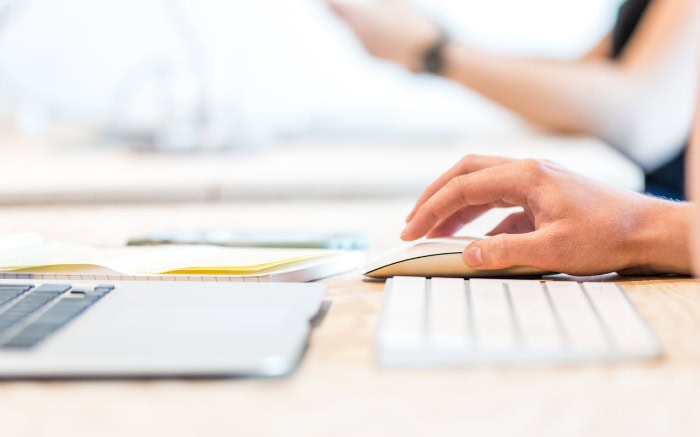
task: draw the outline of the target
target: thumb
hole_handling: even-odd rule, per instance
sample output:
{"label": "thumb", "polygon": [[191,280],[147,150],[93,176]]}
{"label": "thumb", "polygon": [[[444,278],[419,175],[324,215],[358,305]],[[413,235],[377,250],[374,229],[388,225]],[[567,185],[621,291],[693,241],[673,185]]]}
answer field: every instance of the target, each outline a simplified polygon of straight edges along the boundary
{"label": "thumb", "polygon": [[543,234],[539,231],[520,234],[501,234],[489,237],[475,242],[466,247],[463,253],[463,260],[468,266],[482,270],[502,269],[514,266],[523,266],[541,267],[547,263],[546,256],[546,245],[543,240]]}

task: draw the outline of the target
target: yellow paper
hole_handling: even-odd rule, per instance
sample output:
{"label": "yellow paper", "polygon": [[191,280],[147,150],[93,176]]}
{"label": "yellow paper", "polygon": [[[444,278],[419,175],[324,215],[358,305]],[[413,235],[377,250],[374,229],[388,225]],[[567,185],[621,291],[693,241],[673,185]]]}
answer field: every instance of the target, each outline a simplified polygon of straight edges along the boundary
{"label": "yellow paper", "polygon": [[98,267],[118,272],[125,275],[195,274],[251,275],[286,268],[305,261],[335,255],[336,251],[317,249],[228,248],[215,246],[191,245],[176,245],[104,248],[58,244],[46,244],[41,246],[19,249],[0,254],[0,270],[16,272],[47,273],[73,272]]}

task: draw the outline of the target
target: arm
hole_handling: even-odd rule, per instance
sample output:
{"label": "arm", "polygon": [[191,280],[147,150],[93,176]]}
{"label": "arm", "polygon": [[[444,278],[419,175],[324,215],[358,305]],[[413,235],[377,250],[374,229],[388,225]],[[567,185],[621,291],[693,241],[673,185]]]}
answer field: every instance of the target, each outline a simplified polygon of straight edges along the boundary
{"label": "arm", "polygon": [[[692,117],[694,103],[692,97],[698,75],[698,55],[700,51],[700,2],[693,0],[656,0],[650,7],[621,60],[613,61],[600,56],[601,47],[579,62],[563,62],[516,58],[496,55],[453,41],[444,48],[445,76],[478,92],[536,123],[555,129],[596,135],[621,149],[647,169],[654,167],[678,152],[668,149],[669,144],[682,144]],[[402,0],[386,0],[362,5],[333,4],[336,11],[349,25],[373,55],[397,62],[415,71],[420,61],[419,54],[434,41],[434,31],[430,33],[430,22]]]}
{"label": "arm", "polygon": [[590,61],[595,61],[603,59],[608,58],[611,52],[612,44],[612,34],[608,34],[594,46],[585,54],[581,58],[581,62]]}
{"label": "arm", "polygon": [[689,241],[691,204],[667,201],[609,187],[563,169],[548,161],[518,160],[481,156],[467,156],[433,183],[422,195],[407,220],[407,225],[401,236],[405,240],[413,240],[423,236],[436,237],[451,235],[464,225],[490,208],[520,206],[524,211],[509,216],[490,233],[491,237],[472,244],[465,249],[463,260],[471,267],[488,270],[523,265],[578,275],[589,275],[615,271],[627,273],[690,273]]}

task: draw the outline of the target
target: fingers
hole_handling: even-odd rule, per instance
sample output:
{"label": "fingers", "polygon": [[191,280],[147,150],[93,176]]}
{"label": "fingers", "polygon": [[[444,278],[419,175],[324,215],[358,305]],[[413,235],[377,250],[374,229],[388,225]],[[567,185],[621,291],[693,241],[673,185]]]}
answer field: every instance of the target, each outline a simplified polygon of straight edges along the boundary
{"label": "fingers", "polygon": [[550,259],[554,256],[546,241],[546,235],[543,230],[522,234],[500,234],[473,243],[465,248],[463,255],[464,263],[473,268],[485,270],[501,269],[516,266],[530,266],[545,269],[549,269],[557,260]]}
{"label": "fingers", "polygon": [[517,212],[519,213],[514,213],[508,216],[493,229],[487,233],[488,236],[492,236],[504,233],[511,234],[518,234],[535,231],[534,225],[528,214],[524,212]]}
{"label": "fingers", "polygon": [[429,238],[440,238],[454,235],[457,232],[465,225],[476,219],[492,208],[507,208],[515,206],[505,202],[493,202],[489,204],[467,207],[458,211],[451,216],[437,224],[425,235]]}
{"label": "fingers", "polygon": [[469,207],[458,211],[450,217],[435,226],[427,235],[428,238],[437,238],[451,236],[461,229],[465,224],[470,222],[482,215],[492,207],[489,205],[480,205],[473,207]]}
{"label": "fingers", "polygon": [[537,193],[537,187],[544,174],[543,164],[534,160],[522,160],[499,166],[487,168],[482,170],[452,178],[420,206],[408,223],[400,237],[405,240],[414,240],[426,234],[437,225],[466,207],[505,202],[507,204],[519,206],[526,206],[528,197]]}
{"label": "fingers", "polygon": [[412,210],[406,218],[406,222],[411,221],[417,211],[425,202],[446,185],[449,181],[458,176],[474,172],[486,168],[505,164],[513,161],[513,159],[498,157],[475,155],[467,155],[431,184],[421,195]]}

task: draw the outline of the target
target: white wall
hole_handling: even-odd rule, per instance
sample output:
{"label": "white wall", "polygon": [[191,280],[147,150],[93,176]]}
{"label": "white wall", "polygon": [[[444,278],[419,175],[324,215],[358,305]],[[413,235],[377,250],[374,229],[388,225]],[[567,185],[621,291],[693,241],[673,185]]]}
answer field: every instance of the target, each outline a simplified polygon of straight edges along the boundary
{"label": "white wall", "polygon": [[[417,134],[451,134],[475,122],[474,95],[435,79],[413,77],[392,66],[368,58],[341,23],[328,12],[322,0],[32,0],[19,3],[0,35],[0,108],[30,129],[44,121],[86,121],[112,127],[151,130],[194,123],[192,113],[201,109],[214,144],[245,142],[281,134],[295,136],[321,132],[390,134],[403,130]],[[446,23],[454,35],[479,46],[507,53],[568,57],[579,55],[607,31],[618,3],[614,0],[422,0],[419,4]]]}

